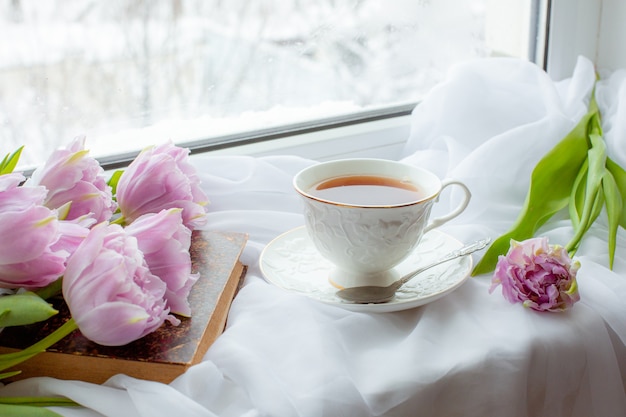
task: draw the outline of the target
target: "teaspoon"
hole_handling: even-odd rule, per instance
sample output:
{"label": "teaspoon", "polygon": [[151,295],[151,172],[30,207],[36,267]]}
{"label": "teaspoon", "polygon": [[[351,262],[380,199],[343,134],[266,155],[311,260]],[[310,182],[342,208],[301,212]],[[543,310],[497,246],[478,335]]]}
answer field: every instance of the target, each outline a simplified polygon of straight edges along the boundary
{"label": "teaspoon", "polygon": [[401,278],[390,285],[385,287],[377,286],[362,286],[345,288],[336,292],[336,295],[340,298],[351,303],[368,304],[384,303],[393,299],[399,288],[419,274],[431,268],[456,258],[468,255],[485,247],[489,244],[491,239],[487,238],[467,245],[453,251],[436,261],[411,272],[405,275]]}

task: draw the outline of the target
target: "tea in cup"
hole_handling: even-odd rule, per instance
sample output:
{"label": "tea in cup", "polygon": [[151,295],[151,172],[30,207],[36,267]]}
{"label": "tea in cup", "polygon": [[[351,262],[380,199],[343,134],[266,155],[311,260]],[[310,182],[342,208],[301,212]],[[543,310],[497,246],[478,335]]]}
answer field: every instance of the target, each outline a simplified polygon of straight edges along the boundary
{"label": "tea in cup", "polygon": [[[441,180],[430,171],[401,162],[382,159],[358,158],[323,162],[304,169],[294,176],[293,185],[304,201],[305,224],[310,238],[320,254],[334,265],[329,278],[331,284],[339,288],[367,285],[385,286],[397,279],[399,274],[393,269],[413,252],[426,232],[454,218],[463,212],[470,201],[471,194],[465,183],[452,179]],[[430,213],[442,190],[451,185],[459,186],[463,192],[463,201],[447,215],[430,220]]]}

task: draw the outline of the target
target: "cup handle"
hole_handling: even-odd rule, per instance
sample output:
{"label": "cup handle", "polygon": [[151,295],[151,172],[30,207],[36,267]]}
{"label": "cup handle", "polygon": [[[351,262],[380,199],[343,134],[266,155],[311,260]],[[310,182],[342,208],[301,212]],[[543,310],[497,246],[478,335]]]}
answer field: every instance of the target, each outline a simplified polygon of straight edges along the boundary
{"label": "cup handle", "polygon": [[442,186],[441,191],[448,186],[452,185],[456,185],[460,186],[464,193],[464,198],[457,208],[448,214],[431,220],[424,230],[424,234],[425,233],[434,228],[442,225],[452,219],[456,217],[463,212],[468,205],[471,197],[471,193],[468,187],[463,183],[457,180],[451,179],[442,180]]}

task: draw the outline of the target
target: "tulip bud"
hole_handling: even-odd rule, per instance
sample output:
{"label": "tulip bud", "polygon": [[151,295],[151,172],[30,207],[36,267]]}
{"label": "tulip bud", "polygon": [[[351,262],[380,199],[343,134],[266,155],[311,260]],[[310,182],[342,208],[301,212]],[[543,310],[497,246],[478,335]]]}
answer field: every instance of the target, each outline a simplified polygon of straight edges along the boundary
{"label": "tulip bud", "polygon": [[206,223],[206,206],[209,200],[200,187],[200,181],[193,167],[188,161],[188,150],[169,144],[148,148],[141,152],[122,174],[117,184],[117,199],[122,215],[127,223],[131,223],[143,214],[150,213],[157,213],[164,209],[175,208],[183,208],[182,214],[184,225],[191,229],[196,228]]}
{"label": "tulip bud", "polygon": [[72,220],[91,213],[97,222],[108,221],[117,207],[113,200],[111,187],[106,183],[104,172],[97,160],[88,155],[88,151],[84,149],[85,136],[81,136],[75,139],[67,149],[55,151],[42,167],[36,169],[33,173],[32,178],[27,181],[26,185],[41,185],[46,187],[49,191],[45,201],[46,206],[53,209],[59,208],[70,202],[71,204],[65,220]]}
{"label": "tulip bud", "polygon": [[506,256],[500,256],[493,277],[490,292],[494,291],[497,286],[501,284],[503,296],[511,303],[521,302],[526,307],[539,311],[561,311],[571,307],[580,299],[576,279],[576,275],[580,266],[579,262],[571,260],[567,252],[563,247],[555,245],[548,245],[548,238],[533,238],[521,242],[511,241],[511,246]]}

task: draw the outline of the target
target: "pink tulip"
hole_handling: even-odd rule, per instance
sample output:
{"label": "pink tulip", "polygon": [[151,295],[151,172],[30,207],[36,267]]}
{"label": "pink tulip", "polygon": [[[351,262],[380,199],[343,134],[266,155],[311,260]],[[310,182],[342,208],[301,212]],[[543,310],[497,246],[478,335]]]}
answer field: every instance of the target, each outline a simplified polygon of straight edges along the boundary
{"label": "pink tulip", "polygon": [[56,150],[43,166],[35,170],[27,185],[41,185],[46,187],[49,192],[44,204],[50,208],[56,209],[71,201],[71,204],[66,219],[72,220],[91,213],[97,222],[108,220],[116,209],[116,204],[113,200],[111,187],[106,183],[103,169],[95,159],[88,156],[88,151],[84,149],[85,137],[81,136],[75,139],[66,150]]}
{"label": "pink tulip", "polygon": [[200,187],[200,181],[193,167],[188,161],[189,150],[169,144],[148,148],[141,152],[122,174],[117,185],[117,199],[122,215],[127,223],[131,223],[143,214],[156,213],[168,208],[182,208],[183,223],[192,230],[206,223],[206,207],[209,200]]}
{"label": "pink tulip", "polygon": [[532,238],[521,242],[511,241],[511,247],[506,256],[500,256],[493,277],[490,293],[501,283],[503,296],[511,303],[521,302],[524,306],[539,311],[562,311],[572,307],[580,298],[576,278],[580,263],[571,260],[567,252],[563,247],[556,245],[548,245],[548,238]]}
{"label": "pink tulip", "polygon": [[59,223],[55,212],[40,204],[45,197],[47,191],[42,187],[19,187],[18,185],[25,178],[20,174],[8,174],[0,176],[0,287],[7,288],[16,288],[20,287],[31,289],[44,287],[59,278],[63,273],[68,252],[54,246],[60,238]]}
{"label": "pink tulip", "polygon": [[121,226],[101,223],[92,228],[89,234],[68,260],[63,282],[63,296],[78,327],[83,335],[94,342],[104,345],[114,346],[127,344],[152,332],[158,328],[167,320],[174,324],[180,323],[177,319],[169,315],[163,297],[166,290],[165,283],[150,272],[137,245],[137,239],[126,234]]}
{"label": "pink tulip", "polygon": [[167,287],[165,294],[167,305],[173,313],[189,317],[191,313],[188,297],[193,285],[200,275],[191,273],[191,260],[189,250],[191,243],[191,232],[182,222],[181,209],[168,209],[155,214],[145,214],[126,227],[126,232],[137,239],[139,248],[143,253],[150,271],[166,283]]}

